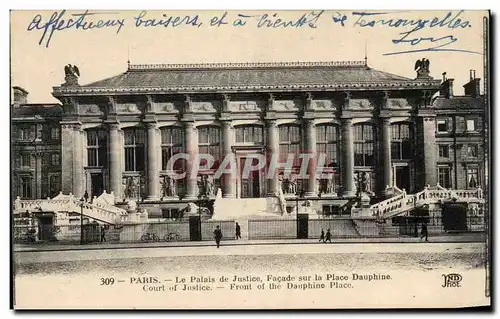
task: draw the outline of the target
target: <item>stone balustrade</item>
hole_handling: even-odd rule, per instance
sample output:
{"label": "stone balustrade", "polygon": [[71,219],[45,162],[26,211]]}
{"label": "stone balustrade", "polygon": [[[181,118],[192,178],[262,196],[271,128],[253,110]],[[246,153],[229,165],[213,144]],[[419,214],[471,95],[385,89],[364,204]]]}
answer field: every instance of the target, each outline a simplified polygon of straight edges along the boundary
{"label": "stone balustrade", "polygon": [[444,200],[448,200],[455,199],[460,202],[484,202],[483,193],[480,188],[472,190],[450,190],[438,185],[433,190],[428,186],[424,188],[424,190],[418,193],[408,195],[403,189],[403,193],[371,206],[370,210],[373,216],[389,218],[401,212],[407,211],[415,207],[427,204],[435,203]]}

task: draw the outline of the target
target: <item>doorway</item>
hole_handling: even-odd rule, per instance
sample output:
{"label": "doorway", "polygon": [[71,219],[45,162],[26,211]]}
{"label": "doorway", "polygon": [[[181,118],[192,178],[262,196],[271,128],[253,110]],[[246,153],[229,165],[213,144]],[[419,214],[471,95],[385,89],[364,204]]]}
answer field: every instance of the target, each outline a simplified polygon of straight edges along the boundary
{"label": "doorway", "polygon": [[100,196],[103,192],[104,188],[103,181],[103,174],[101,173],[91,173],[91,198]]}
{"label": "doorway", "polygon": [[298,214],[297,217],[297,238],[300,239],[307,239],[308,237],[308,223],[309,215],[307,214]]}
{"label": "doorway", "polygon": [[401,189],[405,189],[407,193],[409,193],[413,190],[411,190],[410,177],[410,171],[408,166],[396,166],[395,169],[395,183],[397,187]]}
{"label": "doorway", "polygon": [[[260,171],[249,171],[248,176],[244,176],[244,171],[245,163],[247,158],[240,158],[240,166],[239,172],[240,170],[241,189],[240,198],[260,198]],[[254,166],[258,164],[258,159],[254,158],[252,160],[252,165]]]}
{"label": "doorway", "polygon": [[42,241],[52,240],[53,239],[55,234],[54,235],[53,215],[43,214],[44,215],[39,215],[35,217],[38,219],[38,239]]}
{"label": "doorway", "polygon": [[190,241],[201,241],[201,220],[200,216],[190,216],[189,219],[189,227]]}

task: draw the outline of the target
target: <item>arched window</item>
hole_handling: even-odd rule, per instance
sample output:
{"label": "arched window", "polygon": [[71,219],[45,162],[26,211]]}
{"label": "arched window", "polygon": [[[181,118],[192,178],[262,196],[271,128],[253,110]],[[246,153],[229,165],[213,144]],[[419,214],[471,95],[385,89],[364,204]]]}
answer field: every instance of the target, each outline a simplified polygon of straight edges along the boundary
{"label": "arched window", "polygon": [[395,123],[391,125],[392,136],[391,147],[391,158],[394,160],[407,160],[413,157],[412,151],[411,134],[411,128],[410,124],[406,123]]}
{"label": "arched window", "polygon": [[107,135],[105,130],[101,129],[88,129],[87,132],[87,165],[93,167],[100,167],[98,166],[107,167]]}
{"label": "arched window", "polygon": [[374,129],[373,125],[369,124],[357,124],[353,126],[354,130],[354,166],[374,166]]}
{"label": "arched window", "polygon": [[[296,154],[300,151],[301,131],[301,127],[293,124],[283,125],[279,126],[279,151],[280,157],[279,155],[281,161],[286,161],[289,154]],[[299,164],[297,155],[295,159],[294,164]]]}
{"label": "arched window", "polygon": [[317,150],[317,154],[326,154],[325,167],[338,167],[338,159],[339,135],[339,131],[338,126],[331,124],[316,125],[316,136]]}
{"label": "arched window", "polygon": [[145,143],[146,137],[144,129],[134,128],[124,129],[124,133],[125,165],[125,171],[144,171],[145,167]]}
{"label": "arched window", "polygon": [[261,126],[255,125],[245,125],[243,126],[238,126],[235,128],[236,138],[236,143],[249,143],[262,144],[263,142],[263,129]]}
{"label": "arched window", "polygon": [[[220,162],[220,155],[221,151],[220,146],[220,128],[216,126],[205,126],[203,127],[198,127],[198,134],[199,154],[209,154],[214,157],[214,163],[211,169],[217,169]],[[202,166],[206,163],[201,163]]]}
{"label": "arched window", "polygon": [[[173,126],[169,127],[161,127],[161,138],[162,160],[162,170],[182,170],[184,167],[184,160],[178,160],[174,163],[169,163],[169,161],[173,155],[178,154],[184,152],[184,130],[181,128]],[[173,168],[168,166],[173,164]]]}

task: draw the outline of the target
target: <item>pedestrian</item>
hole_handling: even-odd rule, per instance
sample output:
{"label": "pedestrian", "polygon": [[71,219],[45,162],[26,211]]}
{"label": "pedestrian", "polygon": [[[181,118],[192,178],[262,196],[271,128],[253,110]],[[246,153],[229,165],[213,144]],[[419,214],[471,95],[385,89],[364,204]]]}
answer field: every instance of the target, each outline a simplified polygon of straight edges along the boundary
{"label": "pedestrian", "polygon": [[424,223],[426,222],[422,223],[421,234],[420,240],[422,240],[425,236],[425,240],[427,243],[428,239],[428,232],[426,223]]}
{"label": "pedestrian", "polygon": [[323,241],[324,243],[325,239],[325,234],[323,228],[321,231],[319,242]]}
{"label": "pedestrian", "polygon": [[325,244],[328,240],[331,244],[332,241],[331,240],[331,234],[330,229],[327,229],[326,237],[325,238],[324,242]]}
{"label": "pedestrian", "polygon": [[240,226],[236,221],[236,231],[235,229],[236,235],[236,239],[241,239],[241,230]]}
{"label": "pedestrian", "polygon": [[106,242],[105,233],[105,226],[103,226],[105,225],[101,226],[101,242]]}
{"label": "pedestrian", "polygon": [[220,226],[216,226],[216,229],[214,231],[214,236],[216,243],[218,249],[220,245],[220,242],[223,236],[222,232],[219,227]]}

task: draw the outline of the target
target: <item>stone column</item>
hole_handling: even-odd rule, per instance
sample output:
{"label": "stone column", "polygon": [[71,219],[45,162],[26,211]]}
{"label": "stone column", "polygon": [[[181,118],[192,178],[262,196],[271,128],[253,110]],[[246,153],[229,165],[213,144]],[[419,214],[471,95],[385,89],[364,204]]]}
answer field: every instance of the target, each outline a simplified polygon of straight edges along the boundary
{"label": "stone column", "polygon": [[[223,121],[223,130],[222,134],[223,138],[223,158],[226,158],[226,156],[232,155],[232,146],[233,140],[232,121]],[[233,176],[229,173],[227,173],[222,176],[223,180],[222,182],[223,186],[222,195],[225,198],[234,198],[236,195],[236,182],[237,176]]]}
{"label": "stone column", "polygon": [[148,149],[147,151],[148,157],[147,157],[148,187],[148,195],[147,200],[158,200],[159,196],[159,182],[160,160],[158,156],[158,149],[160,146],[158,142],[158,126],[156,122],[150,122],[146,124],[147,126],[147,145]]}
{"label": "stone column", "polygon": [[84,160],[83,151],[83,143],[82,139],[83,135],[82,128],[81,124],[73,124],[73,148],[72,146],[73,153],[73,163],[72,186],[72,191],[75,198],[79,198],[83,197],[84,193],[84,168],[83,158]]}
{"label": "stone column", "polygon": [[[267,124],[267,136],[266,155],[267,159],[266,164],[269,170],[271,160],[275,154],[278,159],[279,149],[279,132],[276,120],[269,120]],[[268,174],[266,174],[267,182],[267,196],[275,196],[277,191],[278,183],[278,173],[276,169],[275,173],[271,176]]]}
{"label": "stone column", "polygon": [[186,168],[185,187],[186,190],[184,199],[192,200],[197,199],[196,189],[197,187],[197,176],[191,176],[196,164],[196,156],[198,152],[198,142],[197,138],[196,129],[194,122],[185,122],[185,131],[186,149],[189,159],[186,164]]}
{"label": "stone column", "polygon": [[391,142],[392,138],[391,133],[391,124],[389,118],[383,118],[381,121],[381,152],[382,162],[380,163],[382,166],[382,184],[383,186],[382,191],[382,195],[385,196],[389,195],[387,188],[392,186],[392,172],[391,149]]}
{"label": "stone column", "polygon": [[[43,153],[41,152],[36,152],[33,154],[35,158],[35,173],[36,171],[35,178],[35,194],[34,198],[43,198],[42,195],[42,161]],[[50,154],[49,159],[51,162],[51,157],[52,155]]]}
{"label": "stone column", "polygon": [[73,185],[72,181],[73,177],[73,153],[72,149],[73,145],[73,136],[74,132],[73,129],[72,124],[66,123],[61,123],[61,189],[64,194],[68,194],[73,192]]}
{"label": "stone column", "polygon": [[306,121],[306,147],[304,148],[311,157],[309,160],[307,172],[308,176],[307,190],[306,190],[305,195],[306,197],[317,196],[317,185],[316,174],[317,160],[316,155],[317,151],[316,138],[316,127],[313,119]]}
{"label": "stone column", "polygon": [[355,196],[354,183],[354,153],[353,136],[352,119],[348,118],[344,118],[342,121],[342,175],[343,191],[342,195],[346,197],[349,196]]}
{"label": "stone column", "polygon": [[114,193],[115,200],[121,201],[122,195],[122,164],[124,160],[121,155],[122,154],[121,150],[123,147],[120,136],[121,131],[119,123],[114,123],[109,125],[109,182],[110,192]]}
{"label": "stone column", "polygon": [[425,185],[436,186],[438,182],[437,175],[436,137],[435,136],[436,127],[435,116],[427,116],[422,119],[423,141],[424,162],[425,180]]}

